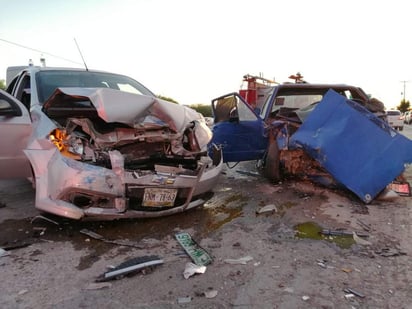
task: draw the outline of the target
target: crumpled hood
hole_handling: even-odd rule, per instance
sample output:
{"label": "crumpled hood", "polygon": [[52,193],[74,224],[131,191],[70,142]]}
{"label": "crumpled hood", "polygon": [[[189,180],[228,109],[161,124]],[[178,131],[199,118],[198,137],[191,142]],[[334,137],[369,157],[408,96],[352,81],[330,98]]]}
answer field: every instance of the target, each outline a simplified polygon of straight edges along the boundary
{"label": "crumpled hood", "polygon": [[68,102],[90,101],[96,110],[99,117],[107,122],[117,122],[126,124],[132,127],[145,127],[150,128],[167,126],[172,130],[176,132],[180,132],[184,131],[188,123],[196,120],[202,122],[203,118],[199,113],[192,109],[181,105],[172,103],[161,99],[143,95],[130,93],[109,88],[57,88],[47,101],[44,103],[43,108],[46,113],[48,109],[63,106],[67,107]]}

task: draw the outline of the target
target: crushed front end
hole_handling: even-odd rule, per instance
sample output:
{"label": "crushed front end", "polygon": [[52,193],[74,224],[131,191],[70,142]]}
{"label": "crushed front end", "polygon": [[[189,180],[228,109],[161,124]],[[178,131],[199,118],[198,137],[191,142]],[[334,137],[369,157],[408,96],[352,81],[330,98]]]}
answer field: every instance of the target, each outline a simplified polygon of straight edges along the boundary
{"label": "crushed front end", "polygon": [[211,137],[211,132],[200,115],[191,109],[155,98],[108,89],[67,89],[57,90],[44,105],[43,111],[56,125],[47,136],[49,145],[41,150],[35,149],[26,150],[36,175],[36,207],[41,210],[61,216],[77,219],[86,219],[107,220],[119,218],[148,217],[162,216],[184,211],[203,204],[202,195],[211,190],[216,183],[222,168],[222,160],[220,150],[216,148],[213,158],[208,155],[206,149]]}

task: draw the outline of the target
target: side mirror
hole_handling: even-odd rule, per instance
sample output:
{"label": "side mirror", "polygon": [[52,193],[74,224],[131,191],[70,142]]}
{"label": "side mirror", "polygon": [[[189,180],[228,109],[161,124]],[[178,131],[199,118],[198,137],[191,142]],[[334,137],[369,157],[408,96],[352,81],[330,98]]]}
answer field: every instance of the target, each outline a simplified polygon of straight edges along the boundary
{"label": "side mirror", "polygon": [[21,116],[22,114],[21,110],[19,109],[17,105],[11,105],[8,101],[1,99],[0,100],[0,116],[5,116],[12,117]]}

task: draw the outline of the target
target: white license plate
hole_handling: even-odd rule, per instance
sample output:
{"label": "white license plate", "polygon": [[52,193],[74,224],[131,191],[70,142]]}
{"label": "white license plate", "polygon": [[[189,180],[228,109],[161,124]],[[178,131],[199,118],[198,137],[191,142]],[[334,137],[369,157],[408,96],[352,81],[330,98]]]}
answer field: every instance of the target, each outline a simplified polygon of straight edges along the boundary
{"label": "white license plate", "polygon": [[168,206],[173,206],[177,195],[177,189],[171,189],[151,188],[145,188],[144,192],[143,201],[143,206],[157,207]]}

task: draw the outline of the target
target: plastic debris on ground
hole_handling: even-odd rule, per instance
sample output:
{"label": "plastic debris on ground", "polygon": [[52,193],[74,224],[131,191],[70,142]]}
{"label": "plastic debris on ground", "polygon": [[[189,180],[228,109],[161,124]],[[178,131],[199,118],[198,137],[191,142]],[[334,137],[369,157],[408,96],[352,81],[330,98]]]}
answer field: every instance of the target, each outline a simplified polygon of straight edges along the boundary
{"label": "plastic debris on ground", "polygon": [[18,293],[19,296],[23,295],[29,292],[28,291],[27,289],[22,289],[24,290],[20,290]]}
{"label": "plastic debris on ground", "polygon": [[5,250],[1,248],[0,249],[0,257],[8,256],[9,254],[10,253]]}
{"label": "plastic debris on ground", "polygon": [[177,303],[180,304],[186,304],[191,302],[192,298],[190,297],[180,297],[177,299]]}
{"label": "plastic debris on ground", "polygon": [[196,265],[202,266],[210,264],[212,261],[212,257],[201,247],[191,238],[190,234],[189,234],[185,232],[180,232],[175,235],[175,236],[177,240]]}
{"label": "plastic debris on ground", "polygon": [[[110,240],[105,238],[101,235],[87,229],[81,229],[80,232],[81,233],[90,237],[97,240],[103,241],[103,242],[117,245],[122,246],[132,247],[140,249],[142,249],[145,247],[144,246],[136,244],[136,243],[128,241],[129,240]],[[85,241],[91,241],[89,240],[85,239],[87,240]]]}
{"label": "plastic debris on ground", "polygon": [[268,212],[278,212],[276,205],[272,204],[270,204],[265,206],[264,206],[256,211],[257,214],[260,214]]}
{"label": "plastic debris on ground", "polygon": [[106,281],[120,278],[125,275],[129,275],[137,272],[143,269],[150,267],[159,265],[164,263],[163,259],[153,255],[154,256],[144,256],[131,259],[123,263],[99,276],[96,280],[96,282],[102,282]]}
{"label": "plastic debris on ground", "polygon": [[[355,232],[351,232],[343,230],[339,230],[323,229],[321,232],[321,234],[329,236],[353,236],[353,233]],[[360,237],[369,237],[369,235],[358,232],[356,232],[356,235]]]}
{"label": "plastic debris on ground", "polygon": [[190,262],[187,262],[185,268],[183,275],[185,279],[187,279],[195,274],[202,274],[206,272],[206,266],[200,266]]}
{"label": "plastic debris on ground", "polygon": [[357,244],[362,245],[371,245],[371,242],[368,241],[363,239],[356,234],[356,232],[353,232],[353,238]]}
{"label": "plastic debris on ground", "polygon": [[58,222],[46,217],[47,216],[38,215],[36,216],[31,220],[31,224],[33,224],[33,222],[39,219],[41,219],[56,225],[59,226],[60,224]]}
{"label": "plastic debris on ground", "polygon": [[204,291],[204,296],[207,298],[215,298],[217,296],[218,292],[217,290],[209,290],[205,292]]}
{"label": "plastic debris on ground", "polygon": [[375,253],[381,256],[386,257],[391,257],[396,256],[407,255],[407,253],[400,250],[396,248],[383,248],[381,249],[375,252]]}
{"label": "plastic debris on ground", "polygon": [[113,285],[111,283],[107,282],[100,282],[96,283],[90,283],[83,289],[88,290],[96,290],[105,288],[109,288]]}
{"label": "plastic debris on ground", "polygon": [[351,288],[348,288],[344,289],[344,292],[349,294],[352,294],[361,298],[364,298],[365,296],[364,294]]}
{"label": "plastic debris on ground", "polygon": [[230,264],[241,264],[245,265],[246,264],[250,261],[253,260],[253,257],[249,256],[247,256],[237,259],[225,259],[224,262]]}

